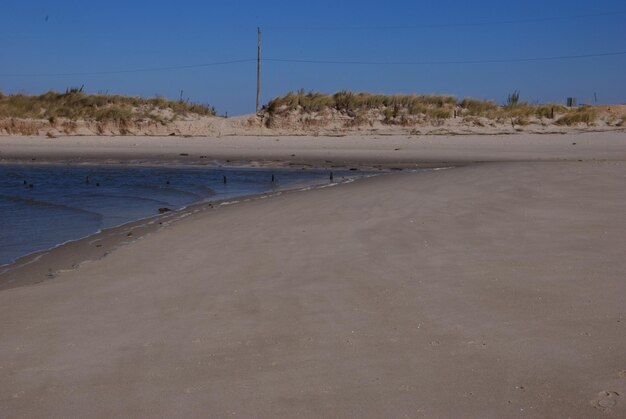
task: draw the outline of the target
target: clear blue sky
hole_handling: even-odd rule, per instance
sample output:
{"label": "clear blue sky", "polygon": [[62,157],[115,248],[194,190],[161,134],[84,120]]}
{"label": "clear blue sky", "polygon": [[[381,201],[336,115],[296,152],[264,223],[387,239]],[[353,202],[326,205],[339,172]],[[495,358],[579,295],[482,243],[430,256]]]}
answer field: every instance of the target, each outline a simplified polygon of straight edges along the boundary
{"label": "clear blue sky", "polygon": [[[580,102],[593,102],[595,92],[599,103],[626,103],[626,55],[551,61],[444,64],[440,62],[556,57],[626,51],[626,5],[623,0],[533,0],[504,2],[500,0],[382,1],[182,1],[1,0],[0,19],[0,92],[38,94],[51,89],[62,91],[69,86],[85,85],[85,91],[178,98],[181,88],[191,101],[213,104],[220,113],[238,114],[254,112],[256,73],[256,62],[163,71],[55,76],[50,74],[86,73],[180,66],[256,58],[256,26],[263,30],[263,54],[265,58],[321,61],[434,62],[438,64],[383,65],[266,62],[262,64],[262,104],[280,94],[299,89],[332,92],[343,89],[387,93],[438,93],[491,99],[501,102],[514,89],[520,90],[522,98],[530,102],[564,101],[567,96],[577,97]],[[24,74],[48,74],[35,77]]]}

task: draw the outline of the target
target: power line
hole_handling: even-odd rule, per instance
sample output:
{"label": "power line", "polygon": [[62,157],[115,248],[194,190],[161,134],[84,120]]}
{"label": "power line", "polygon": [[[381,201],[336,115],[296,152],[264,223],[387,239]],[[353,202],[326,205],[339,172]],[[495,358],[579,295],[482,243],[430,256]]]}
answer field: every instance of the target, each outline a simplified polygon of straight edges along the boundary
{"label": "power line", "polygon": [[330,30],[334,31],[349,30],[394,30],[417,29],[449,28],[452,27],[464,27],[487,26],[517,24],[533,23],[557,21],[614,16],[626,15],[626,11],[609,12],[592,14],[587,14],[564,16],[554,16],[550,17],[503,20],[469,22],[449,23],[441,23],[414,25],[397,25],[381,26],[371,25],[349,26],[263,26],[266,28],[277,30]]}
{"label": "power line", "polygon": [[266,58],[262,61],[284,63],[321,64],[352,65],[444,65],[467,64],[479,64],[529,62],[552,61],[567,60],[616,56],[626,55],[626,51],[613,52],[590,54],[573,55],[542,57],[520,58],[498,59],[464,60],[446,61],[400,61],[396,62],[388,61],[350,61],[328,60],[308,60],[288,59]]}
{"label": "power line", "polygon": [[255,62],[257,59],[242,59],[238,60],[233,60],[200,64],[160,67],[155,67],[138,69],[116,70],[104,71],[82,72],[52,73],[26,73],[22,74],[16,73],[0,74],[0,77],[52,77],[75,76],[106,75],[118,74],[139,73],[153,72],[177,70],[209,67],[251,62]]}
{"label": "power line", "polygon": [[[487,64],[531,62],[553,61],[608,57],[621,56],[626,55],[626,51],[619,51],[617,52],[610,52],[590,54],[571,55],[540,57],[466,60],[436,61],[368,61],[316,60],[280,58],[261,58],[261,62],[305,64],[350,65],[448,65],[471,64]],[[254,58],[199,64],[122,70],[83,72],[53,73],[26,73],[22,74],[16,73],[4,74],[0,74],[0,77],[48,77],[81,76],[138,73],[164,71],[199,68],[243,63],[258,62],[258,58]]]}

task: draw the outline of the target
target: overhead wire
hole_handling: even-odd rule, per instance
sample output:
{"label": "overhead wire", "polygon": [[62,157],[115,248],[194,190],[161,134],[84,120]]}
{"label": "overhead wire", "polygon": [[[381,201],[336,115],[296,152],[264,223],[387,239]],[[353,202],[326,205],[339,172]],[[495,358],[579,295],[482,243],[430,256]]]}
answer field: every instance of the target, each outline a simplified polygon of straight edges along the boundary
{"label": "overhead wire", "polygon": [[[392,66],[417,65],[449,65],[514,63],[571,60],[580,59],[622,56],[626,55],[626,51],[611,52],[556,56],[511,58],[435,61],[369,61],[309,59],[274,58],[262,58],[260,62],[277,63],[333,65],[388,65]],[[78,72],[40,73],[12,73],[0,74],[0,77],[56,77],[106,75],[168,71],[180,70],[256,62],[257,58],[250,58],[207,63],[175,66],[156,67],[136,69]]]}
{"label": "overhead wire", "polygon": [[533,18],[485,21],[444,23],[434,23],[414,25],[357,25],[353,26],[347,25],[331,25],[307,26],[303,25],[293,26],[286,26],[274,25],[262,26],[266,29],[283,30],[316,30],[320,31],[327,30],[337,31],[344,30],[391,30],[414,29],[427,29],[438,28],[461,27],[489,26],[545,22],[556,21],[591,18],[626,15],[626,11],[614,11],[599,13],[562,16],[555,16],[539,18]]}
{"label": "overhead wire", "polygon": [[353,61],[331,60],[317,60],[295,59],[264,58],[262,61],[270,62],[287,63],[320,64],[353,65],[445,65],[468,64],[516,63],[523,62],[557,61],[589,58],[606,57],[626,55],[626,51],[620,51],[616,52],[612,52],[572,55],[553,56],[543,57],[514,58],[496,59],[457,60],[447,61]]}
{"label": "overhead wire", "polygon": [[251,62],[256,62],[257,58],[252,58],[250,59],[243,59],[223,61],[200,64],[182,65],[176,66],[154,67],[135,69],[125,69],[117,70],[97,71],[75,72],[43,73],[14,73],[0,74],[0,77],[51,77],[74,76],[108,75],[134,73],[140,73],[164,71],[199,68],[209,67]]}
{"label": "overhead wire", "polygon": [[[262,58],[261,62],[271,63],[337,65],[357,65],[361,66],[372,65],[387,65],[391,66],[414,65],[445,65],[476,64],[498,64],[532,62],[572,60],[590,58],[613,57],[626,55],[626,51],[615,51],[592,54],[562,55],[543,57],[502,58],[467,60],[433,61],[362,61],[340,60],[317,60],[282,58]],[[190,69],[256,62],[256,57],[247,59],[223,61],[201,64],[195,64],[175,66],[142,68],[142,69],[72,72],[68,73],[12,73],[0,74],[0,77],[62,77],[85,76],[94,76],[118,74],[141,73]]]}
{"label": "overhead wire", "polygon": [[[553,61],[620,56],[626,55],[626,51],[616,51],[612,52],[540,57],[505,58],[431,61],[370,61],[314,59],[278,58],[262,58],[262,62],[305,64],[350,65],[443,65],[511,63]],[[603,17],[607,16],[626,15],[626,10],[591,14],[548,17],[493,21],[451,23],[398,26],[324,26],[314,27],[296,26],[292,27],[286,26],[268,26],[263,28],[276,29],[314,29],[318,30],[331,29],[345,29],[349,30],[368,29],[384,30],[389,29],[403,29],[436,28],[508,24],[515,24],[584,18]],[[197,64],[129,69],[70,72],[32,73],[0,73],[0,77],[65,77],[107,75],[141,73],[181,70],[199,68],[256,62],[257,58],[247,58]]]}

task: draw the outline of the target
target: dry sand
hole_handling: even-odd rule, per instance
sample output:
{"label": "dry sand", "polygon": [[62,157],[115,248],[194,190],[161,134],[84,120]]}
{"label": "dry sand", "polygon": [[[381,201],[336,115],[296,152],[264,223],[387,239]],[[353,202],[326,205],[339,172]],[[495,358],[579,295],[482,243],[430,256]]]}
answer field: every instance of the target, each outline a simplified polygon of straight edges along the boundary
{"label": "dry sand", "polygon": [[413,166],[417,163],[464,163],[482,161],[517,161],[598,159],[607,160],[626,160],[626,132],[609,132],[601,133],[587,132],[583,133],[532,135],[528,134],[508,135],[426,136],[361,136],[357,135],[336,137],[286,136],[168,137],[101,137],[95,136],[50,138],[42,137],[0,137],[0,161],[34,161],[132,163],[186,163],[211,164],[218,161],[249,165],[272,164],[277,162],[323,166],[363,164],[368,165],[394,165]]}
{"label": "dry sand", "polygon": [[[399,173],[360,180],[347,185],[297,192],[199,211],[123,245],[103,258],[95,258],[39,284],[0,291],[0,417],[13,417],[555,417],[626,417],[626,139],[624,134],[589,134],[574,136],[543,137],[339,138],[276,138],[161,140],[138,148],[86,138],[67,140],[54,154],[36,145],[49,139],[1,140],[3,158],[149,160],[178,160],[177,153],[206,153],[211,159],[308,164],[329,161],[387,165],[425,162],[483,163],[424,173]],[[60,247],[55,254],[62,259],[68,250]]]}

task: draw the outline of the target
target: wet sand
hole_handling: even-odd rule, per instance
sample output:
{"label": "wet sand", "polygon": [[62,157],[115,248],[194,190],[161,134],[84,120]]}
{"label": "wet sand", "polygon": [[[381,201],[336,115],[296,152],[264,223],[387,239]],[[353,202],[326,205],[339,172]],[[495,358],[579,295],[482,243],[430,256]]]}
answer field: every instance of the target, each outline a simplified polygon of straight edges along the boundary
{"label": "wet sand", "polygon": [[[0,415],[4,417],[163,417],[295,417],[626,417],[626,233],[626,140],[623,134],[587,134],[581,136],[548,138],[505,138],[506,144],[489,145],[496,138],[448,138],[434,146],[421,143],[400,159],[392,154],[402,152],[361,145],[351,163],[386,164],[454,161],[468,165],[423,173],[395,173],[327,188],[299,191],[190,213],[176,222],[151,231],[41,283],[0,290]],[[240,160],[269,161],[281,151],[280,165],[290,163],[292,146],[274,151],[242,149]],[[326,138],[300,162],[344,159],[341,150],[325,151]],[[72,249],[58,248],[57,258],[67,258]],[[393,138],[395,148],[409,140]]]}

